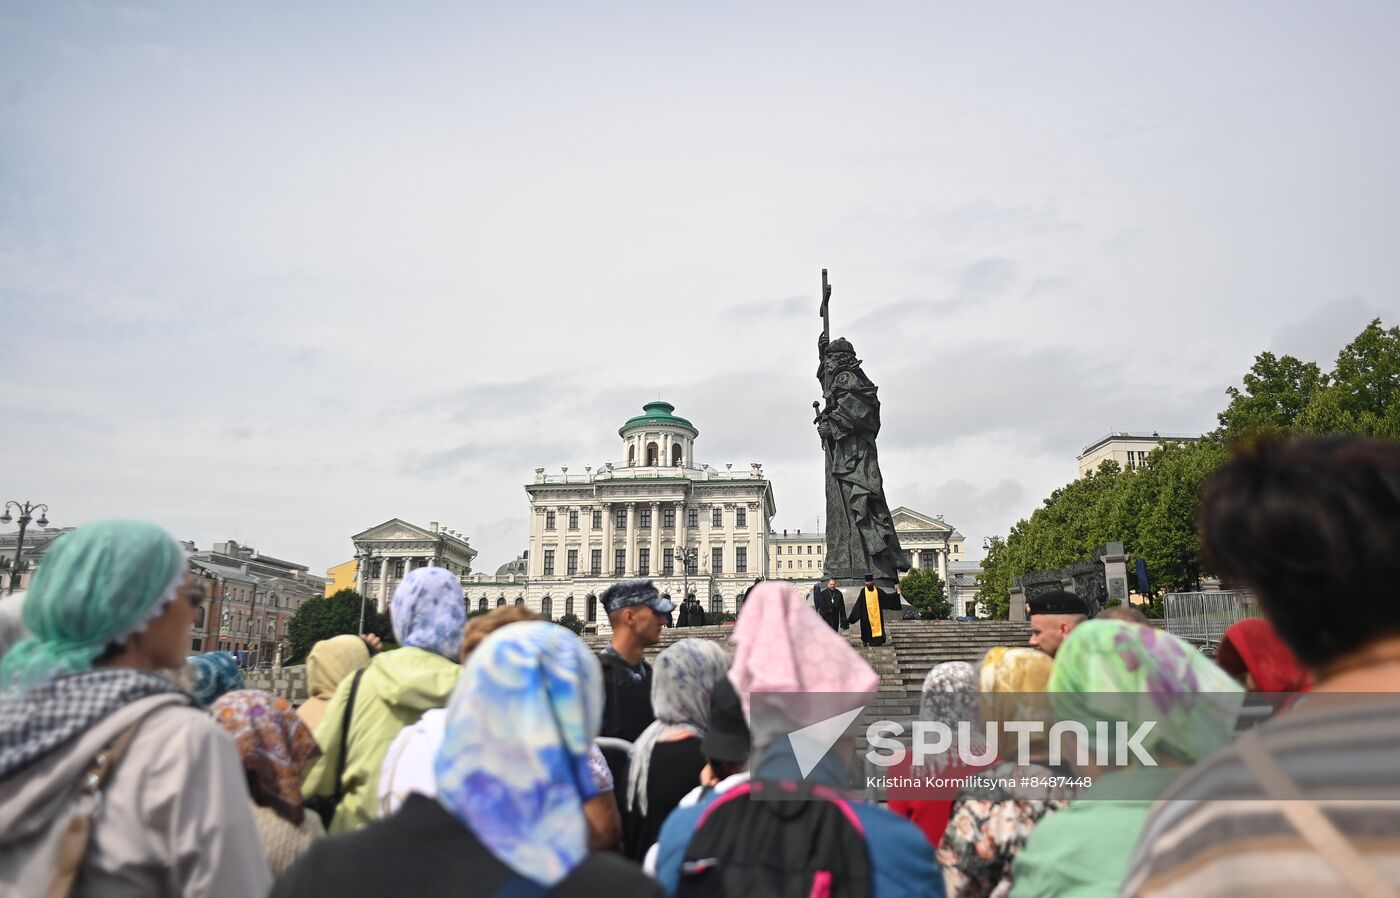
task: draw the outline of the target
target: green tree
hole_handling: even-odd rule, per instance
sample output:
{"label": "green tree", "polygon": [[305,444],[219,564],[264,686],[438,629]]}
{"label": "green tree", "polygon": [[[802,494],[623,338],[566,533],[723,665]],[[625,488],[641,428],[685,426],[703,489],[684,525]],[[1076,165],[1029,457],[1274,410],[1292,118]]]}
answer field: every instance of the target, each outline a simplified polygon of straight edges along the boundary
{"label": "green tree", "polygon": [[[287,637],[292,646],[294,658],[304,657],[316,642],[343,634],[354,634],[360,632],[361,596],[356,590],[346,588],[327,598],[316,597],[305,600],[288,623]],[[388,615],[377,611],[373,603],[366,603],[364,609],[364,632],[375,634],[387,642],[393,639],[392,625]]]}
{"label": "green tree", "polygon": [[1243,388],[1227,387],[1230,404],[1216,416],[1222,428],[1234,438],[1243,438],[1265,431],[1286,431],[1292,428],[1319,389],[1327,385],[1328,378],[1315,363],[1302,361],[1290,355],[1279,357],[1267,351],[1258,355],[1253,364],[1243,377]]}
{"label": "green tree", "polygon": [[1345,433],[1400,439],[1400,328],[1383,329],[1378,318],[1372,321],[1354,340],[1341,350],[1330,377],[1316,391],[1298,418],[1299,428],[1312,433]]}
{"label": "green tree", "polygon": [[945,584],[936,570],[926,568],[910,570],[900,582],[903,597],[926,619],[948,619],[951,609],[951,605],[946,596]]}
{"label": "green tree", "polygon": [[562,626],[572,631],[576,634],[582,633],[586,623],[576,615],[571,613],[567,613],[560,617],[557,623]]}

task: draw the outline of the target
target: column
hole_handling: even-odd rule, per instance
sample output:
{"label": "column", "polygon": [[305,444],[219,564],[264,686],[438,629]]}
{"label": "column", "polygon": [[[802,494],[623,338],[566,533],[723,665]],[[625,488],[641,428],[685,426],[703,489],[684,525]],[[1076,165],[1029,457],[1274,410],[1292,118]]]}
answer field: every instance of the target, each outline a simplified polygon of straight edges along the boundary
{"label": "column", "polygon": [[602,577],[613,577],[614,530],[613,509],[611,503],[603,503],[603,548]]}
{"label": "column", "polygon": [[649,553],[650,553],[650,571],[649,576],[654,577],[658,576],[661,568],[662,558],[660,531],[661,527],[659,502],[654,501],[650,503],[651,521]]}
{"label": "column", "polygon": [[367,592],[369,559],[363,554],[357,555],[356,582],[356,591],[363,595]]}
{"label": "column", "polygon": [[670,467],[670,454],[671,436],[668,432],[661,435],[660,450],[661,457],[660,462],[661,466]]}
{"label": "column", "polygon": [[725,541],[724,550],[724,572],[727,574],[735,572],[736,554],[735,550],[736,522],[738,502],[732,505],[726,504],[725,508],[724,537]]}
{"label": "column", "polygon": [[382,554],[379,559],[380,567],[380,577],[379,592],[376,603],[378,610],[382,613],[386,611],[388,604],[388,590],[390,558]]}
{"label": "column", "polygon": [[937,553],[938,572],[940,577],[945,584],[947,583],[947,543],[945,542],[943,548]]}
{"label": "column", "polygon": [[526,568],[526,576],[532,579],[536,578],[542,568],[542,554],[543,530],[545,509],[541,507],[534,507],[531,524],[531,537],[529,543],[529,556]]}
{"label": "column", "polygon": [[701,504],[699,508],[700,526],[701,530],[699,552],[697,559],[698,570],[708,571],[711,557],[711,542],[712,536],[711,532],[712,506],[708,504]]}
{"label": "column", "polygon": [[630,501],[627,505],[627,515],[625,572],[627,577],[635,577],[637,570],[637,503]]}

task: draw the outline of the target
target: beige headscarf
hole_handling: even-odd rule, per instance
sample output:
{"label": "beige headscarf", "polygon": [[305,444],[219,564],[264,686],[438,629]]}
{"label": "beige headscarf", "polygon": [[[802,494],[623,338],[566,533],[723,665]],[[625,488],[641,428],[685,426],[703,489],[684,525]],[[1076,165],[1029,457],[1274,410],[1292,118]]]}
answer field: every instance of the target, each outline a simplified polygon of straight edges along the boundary
{"label": "beige headscarf", "polygon": [[308,699],[296,712],[313,732],[318,728],[326,709],[340,682],[360,668],[366,667],[371,659],[368,645],[358,636],[348,634],[317,642],[307,657]]}

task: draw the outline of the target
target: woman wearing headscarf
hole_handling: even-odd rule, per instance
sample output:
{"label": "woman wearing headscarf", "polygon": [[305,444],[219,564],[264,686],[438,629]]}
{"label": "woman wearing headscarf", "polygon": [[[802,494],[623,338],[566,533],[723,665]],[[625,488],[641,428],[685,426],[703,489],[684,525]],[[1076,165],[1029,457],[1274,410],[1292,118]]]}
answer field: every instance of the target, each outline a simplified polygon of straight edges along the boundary
{"label": "woman wearing headscarf", "polygon": [[345,634],[316,642],[307,657],[306,664],[308,698],[296,711],[314,734],[320,724],[339,684],[359,670],[369,665],[372,658],[371,651],[363,638],[355,635]]}
{"label": "woman wearing headscarf", "polygon": [[24,607],[24,624],[32,635],[15,646],[0,663],[0,879],[8,895],[47,895],[61,873],[76,880],[75,894],[99,896],[243,896],[264,894],[272,881],[247,801],[247,790],[236,751],[224,732],[172,681],[154,672],[182,667],[195,610],[203,598],[178,542],[155,524],[103,520],[58,537],[36,573]]}
{"label": "woman wearing headscarf", "polygon": [[721,645],[707,640],[688,638],[677,641],[658,655],[653,674],[651,697],[656,720],[645,729],[633,745],[627,788],[627,811],[624,823],[625,854],[639,862],[656,839],[663,822],[684,796],[694,789],[707,762],[700,746],[708,727],[711,695],[716,683],[727,675],[728,657]]}
{"label": "woman wearing headscarf", "polygon": [[[788,705],[805,719],[829,709],[831,696],[853,700],[875,694],[880,677],[842,635],[834,632],[791,584],[769,580],[755,585],[743,606],[731,637],[737,648],[727,677],[750,724],[753,753],[761,758],[753,779],[791,779],[846,788],[833,750],[804,778],[792,758],[787,725],[776,731],[771,705],[756,719],[753,712],[754,693],[802,693],[815,698],[811,704],[796,696]],[[870,869],[869,889],[873,898],[939,898],[943,892],[927,841],[915,825],[886,809],[870,803],[852,801],[849,805],[864,830]],[[655,877],[673,895],[680,886],[682,860],[703,814],[720,795],[743,779],[734,775],[692,804],[676,808],[662,825],[654,860]]]}
{"label": "woman wearing headscarf", "polygon": [[[1086,759],[1073,759],[1077,773],[1092,777],[1092,785],[1077,796],[1074,802],[1035,829],[1016,864],[1013,896],[1068,896],[1072,898],[1113,898],[1117,894],[1154,798],[1189,766],[1230,741],[1243,699],[1242,688],[1195,648],[1165,631],[1119,621],[1091,621],[1078,625],[1060,647],[1048,688],[1057,720],[1083,724],[1088,735]],[[1137,755],[1115,742],[1119,722],[1126,723],[1126,734],[1144,733],[1135,744],[1156,764],[1144,767]],[[1105,756],[1120,766],[1100,766],[1090,762]],[[1112,722],[1102,734],[1094,723]]]}
{"label": "woman wearing headscarf", "polygon": [[[396,588],[389,610],[399,649],[378,654],[366,668],[341,682],[314,735],[323,753],[307,775],[302,788],[307,797],[339,798],[329,832],[343,832],[363,825],[376,817],[378,780],[389,746],[403,728],[417,721],[428,709],[444,707],[460,672],[457,659],[466,617],[461,584],[456,575],[443,568],[428,567],[411,571]],[[341,755],[342,733],[347,733],[344,760]]]}
{"label": "woman wearing headscarf", "polygon": [[660,896],[662,892],[631,863],[609,853],[589,853],[583,804],[593,792],[588,756],[601,725],[603,695],[600,665],[581,640],[564,628],[541,621],[504,626],[483,641],[467,662],[448,708],[444,741],[436,760],[437,798],[411,794],[399,812],[347,836],[320,842],[277,883],[272,897],[335,895],[344,898],[436,894],[581,896],[616,895]]}
{"label": "woman wearing headscarf", "polygon": [[229,692],[245,688],[244,680],[236,659],[230,652],[217,651],[189,657],[186,667],[190,682],[190,692],[201,707],[210,707],[216,699]]}
{"label": "woman wearing headscarf", "polygon": [[[979,754],[984,751],[983,730],[978,711],[978,673],[974,665],[961,661],[940,663],[930,670],[922,685],[919,720],[945,723],[956,730],[958,722],[967,721],[972,740],[971,750]],[[890,789],[887,798],[888,807],[896,813],[914,822],[935,848],[946,832],[957,788],[922,785],[915,789]],[[909,777],[925,784],[931,780],[955,781],[974,773],[986,765],[967,765],[955,749],[933,757],[923,766],[914,767],[911,759],[890,771],[892,777]]]}
{"label": "woman wearing headscarf", "polygon": [[229,733],[242,760],[257,829],[274,876],[279,876],[324,833],[320,817],[303,808],[300,778],[305,766],[321,753],[312,732],[295,712],[290,702],[271,693],[255,690],[230,691],[217,699],[210,710],[216,722]]}
{"label": "woman wearing headscarf", "polygon": [[[1070,796],[1069,789],[1019,790],[964,790],[954,802],[949,823],[937,846],[937,860],[942,868],[948,898],[1004,898],[1013,885],[1013,863],[1030,834],[1045,816],[1063,807]],[[1043,702],[1036,697],[1047,689],[1053,663],[1050,656],[1036,649],[995,647],[987,652],[978,668],[979,708],[983,723],[997,725],[998,741],[983,746],[988,758],[1000,759],[984,775],[991,780],[1018,780],[1022,776],[1040,777],[1069,775],[1069,769],[1048,767],[1048,744],[1043,737],[1030,739],[1028,763],[1020,765],[1016,738],[1003,738],[1005,722],[1049,716]]]}
{"label": "woman wearing headscarf", "polygon": [[1227,629],[1216,654],[1216,663],[1228,674],[1243,685],[1247,692],[1270,693],[1289,693],[1309,691],[1312,686],[1312,676],[1280,638],[1272,625],[1264,618],[1249,618],[1237,622]]}
{"label": "woman wearing headscarf", "polygon": [[[417,723],[404,728],[394,740],[386,755],[378,786],[378,810],[381,817],[396,813],[411,794],[437,797],[437,783],[435,762],[445,737],[447,708],[427,710]],[[583,804],[589,831],[590,850],[620,850],[622,826],[612,774],[600,749],[595,744],[589,749],[595,794]],[[540,616],[522,606],[504,606],[469,620],[464,630],[460,659],[464,666],[475,649],[490,635],[508,624],[543,620]]]}

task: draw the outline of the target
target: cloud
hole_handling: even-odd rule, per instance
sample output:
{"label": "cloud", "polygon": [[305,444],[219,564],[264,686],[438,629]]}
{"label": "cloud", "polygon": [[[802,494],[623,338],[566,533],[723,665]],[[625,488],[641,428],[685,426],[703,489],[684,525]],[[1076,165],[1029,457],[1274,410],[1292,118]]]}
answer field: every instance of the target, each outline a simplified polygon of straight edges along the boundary
{"label": "cloud", "polygon": [[1288,354],[1303,360],[1317,362],[1325,371],[1331,368],[1339,352],[1359,334],[1371,320],[1379,317],[1389,326],[1397,325],[1396,315],[1393,309],[1383,307],[1360,295],[1350,294],[1328,301],[1303,318],[1278,328],[1274,333],[1269,348],[1277,354]]}

